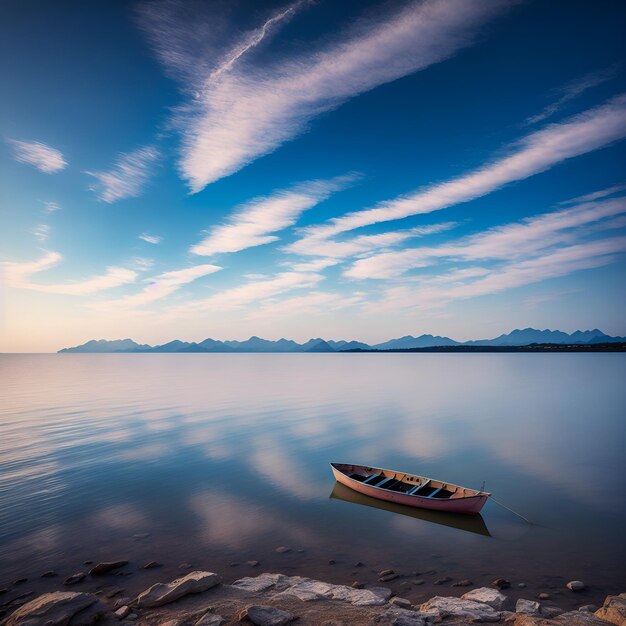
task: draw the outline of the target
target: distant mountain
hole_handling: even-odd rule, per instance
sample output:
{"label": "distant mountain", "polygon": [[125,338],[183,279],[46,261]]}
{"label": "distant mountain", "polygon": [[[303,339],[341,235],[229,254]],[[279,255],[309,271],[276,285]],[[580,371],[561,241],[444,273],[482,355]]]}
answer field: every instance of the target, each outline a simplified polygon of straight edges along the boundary
{"label": "distant mountain", "polygon": [[253,336],[244,341],[229,340],[221,341],[208,338],[198,343],[175,340],[154,347],[146,344],[139,344],[130,339],[116,340],[92,340],[78,346],[59,350],[60,353],[104,353],[127,352],[156,353],[221,353],[250,352],[254,353],[299,352],[340,352],[356,350],[406,350],[437,347],[490,346],[494,347],[519,346],[526,346],[534,344],[548,344],[587,345],[626,342],[626,337],[612,337],[597,329],[582,331],[578,330],[570,334],[557,330],[542,330],[528,328],[514,330],[510,333],[501,335],[493,339],[475,340],[462,343],[447,337],[424,334],[416,337],[409,335],[371,346],[362,342],[341,340],[337,341],[314,338],[302,344],[283,338],[276,341],[268,340]]}
{"label": "distant mountain", "polygon": [[515,329],[511,333],[502,335],[490,340],[478,340],[465,342],[465,345],[521,346],[536,343],[571,344],[606,343],[624,341],[624,337],[610,337],[598,329],[582,331],[578,330],[571,334],[562,331],[554,330],[539,330],[531,328],[524,329]]}
{"label": "distant mountain", "polygon": [[372,346],[374,349],[381,350],[406,349],[439,346],[444,346],[459,345],[459,343],[447,337],[436,336],[425,334],[418,337],[414,337],[409,335]]}
{"label": "distant mountain", "polygon": [[91,340],[81,345],[74,347],[61,349],[58,353],[100,353],[123,352],[143,351],[150,350],[151,346],[145,344],[141,345],[130,339],[112,340]]}

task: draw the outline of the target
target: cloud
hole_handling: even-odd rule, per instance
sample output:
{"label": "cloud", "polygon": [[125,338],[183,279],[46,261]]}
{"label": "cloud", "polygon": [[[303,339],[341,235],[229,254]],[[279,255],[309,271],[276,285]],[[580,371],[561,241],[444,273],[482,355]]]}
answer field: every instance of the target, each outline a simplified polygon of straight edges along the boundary
{"label": "cloud", "polygon": [[[433,0],[429,2],[412,3],[390,14],[377,15],[368,21],[362,20],[333,42],[322,47],[316,46],[298,57],[283,59],[273,64],[255,65],[249,54],[275,24],[292,15],[301,2],[277,13],[258,29],[243,36],[223,54],[219,53],[214,32],[223,33],[229,29],[216,16],[190,15],[177,4],[165,15],[157,16],[155,10],[143,11],[142,23],[168,73],[183,82],[185,91],[194,95],[177,120],[182,130],[182,152],[179,165],[181,174],[195,193],[212,182],[229,175],[302,133],[313,118],[340,105],[350,98],[444,60],[471,43],[479,27],[511,4],[500,0]],[[212,32],[202,26],[209,18],[216,21]]]}
{"label": "cloud", "polygon": [[203,300],[192,302],[176,308],[173,312],[186,313],[184,312],[203,310],[218,311],[238,309],[293,290],[315,287],[324,277],[315,273],[285,272],[266,280],[251,281],[242,285],[223,291]]}
{"label": "cloud", "polygon": [[12,148],[14,159],[19,162],[32,165],[42,172],[47,173],[54,173],[63,170],[67,164],[61,152],[41,142],[33,142],[10,139],[6,141]]}
{"label": "cloud", "polygon": [[265,300],[258,310],[250,313],[249,317],[253,319],[268,318],[274,320],[280,318],[292,318],[296,316],[326,315],[330,312],[358,305],[364,300],[364,294],[358,293],[347,295],[345,293],[313,291],[304,295],[285,298],[272,298]]}
{"label": "cloud", "polygon": [[[495,227],[481,233],[463,238],[458,241],[437,246],[412,248],[399,251],[387,252],[356,261],[346,270],[345,275],[351,278],[370,278],[385,279],[397,277],[414,268],[421,267],[431,264],[433,259],[447,259],[467,261],[490,260],[503,260],[531,255],[555,245],[568,243],[581,236],[588,233],[588,225],[626,212],[626,197],[585,203],[570,208],[543,214],[517,222]],[[586,231],[578,232],[575,229],[586,226]]]}
{"label": "cloud", "polygon": [[61,210],[61,207],[57,202],[47,201],[45,202],[44,203],[44,211],[47,213],[52,213]]}
{"label": "cloud", "polygon": [[321,245],[332,236],[358,228],[374,224],[437,211],[484,196],[512,182],[521,180],[544,171],[563,161],[601,148],[626,136],[626,95],[622,94],[604,104],[574,117],[563,123],[551,125],[524,138],[514,146],[509,154],[461,177],[379,204],[372,208],[354,212],[332,219],[327,223],[303,229],[303,237],[288,247],[289,252],[313,255],[321,254],[327,257],[328,251]]}
{"label": "cloud", "polygon": [[144,146],[132,152],[120,154],[111,170],[96,172],[84,172],[96,179],[96,183],[89,188],[102,200],[109,203],[122,199],[139,196],[149,181],[152,174],[152,169],[160,158],[160,152],[153,146]]}
{"label": "cloud", "polygon": [[454,271],[447,276],[447,284],[442,284],[440,277],[428,278],[412,281],[410,286],[405,285],[388,289],[381,300],[368,305],[369,311],[382,311],[406,308],[438,308],[455,301],[495,294],[518,287],[570,274],[577,271],[599,267],[612,263],[616,260],[616,255],[623,254],[626,250],[626,237],[615,237],[567,246],[534,258],[517,261],[486,271],[479,272],[477,280],[469,280],[458,272]]}
{"label": "cloud", "polygon": [[45,252],[41,259],[33,262],[6,262],[2,264],[7,285],[12,287],[46,293],[69,295],[78,295],[89,294],[112,288],[132,282],[136,279],[137,275],[135,271],[120,267],[111,266],[106,268],[106,273],[102,275],[93,277],[82,281],[60,284],[43,284],[30,282],[30,276],[48,269],[58,264],[63,257],[57,252]]}
{"label": "cloud", "polygon": [[562,205],[573,204],[592,201],[609,196],[614,195],[622,191],[626,190],[626,184],[618,184],[609,187],[561,202]]}
{"label": "cloud", "polygon": [[151,235],[147,233],[143,233],[138,236],[138,238],[148,243],[153,244],[157,244],[161,242],[162,241],[162,237],[157,235]]}
{"label": "cloud", "polygon": [[206,256],[222,253],[235,252],[276,241],[278,237],[273,234],[296,223],[302,213],[328,198],[331,194],[344,188],[358,177],[354,173],[325,181],[319,180],[305,182],[288,189],[278,191],[267,197],[257,198],[237,208],[224,224],[213,227],[202,241],[189,249],[192,253]]}
{"label": "cloud", "polygon": [[46,241],[49,237],[50,233],[50,226],[46,224],[38,224],[32,231],[32,232],[38,241],[42,242]]}
{"label": "cloud", "polygon": [[557,112],[567,103],[582,94],[586,91],[611,79],[615,73],[615,67],[601,72],[591,73],[570,82],[560,89],[561,96],[554,102],[549,105],[537,115],[532,116],[526,120],[526,124],[534,124],[542,121],[553,115]]}
{"label": "cloud", "polygon": [[166,272],[146,280],[147,284],[141,292],[113,300],[99,302],[91,304],[92,308],[100,309],[127,308],[142,306],[163,298],[169,295],[181,287],[199,278],[222,270],[220,266],[204,264],[192,266],[188,268]]}

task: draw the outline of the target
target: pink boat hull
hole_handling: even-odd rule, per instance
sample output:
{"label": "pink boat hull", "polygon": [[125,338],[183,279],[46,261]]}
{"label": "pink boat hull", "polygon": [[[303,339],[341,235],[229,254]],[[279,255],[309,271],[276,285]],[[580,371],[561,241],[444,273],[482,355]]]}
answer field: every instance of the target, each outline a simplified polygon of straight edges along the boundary
{"label": "pink boat hull", "polygon": [[467,497],[439,500],[396,492],[365,484],[346,475],[331,464],[331,468],[337,481],[358,492],[374,498],[413,507],[456,513],[474,515],[478,514],[491,495],[487,493]]}

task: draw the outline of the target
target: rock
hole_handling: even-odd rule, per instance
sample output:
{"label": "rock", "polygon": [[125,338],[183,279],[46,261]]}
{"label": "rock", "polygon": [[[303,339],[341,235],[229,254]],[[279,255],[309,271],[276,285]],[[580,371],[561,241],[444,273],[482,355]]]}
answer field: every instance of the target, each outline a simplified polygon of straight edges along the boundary
{"label": "rock", "polygon": [[331,558],[328,562],[329,565],[333,565],[336,564],[336,561],[332,559]]}
{"label": "rock", "polygon": [[194,626],[221,626],[227,622],[222,616],[215,613],[209,611],[197,620],[194,624]]}
{"label": "rock", "polygon": [[245,612],[245,618],[256,626],[282,626],[295,619],[289,612],[269,606],[257,605],[246,607]]}
{"label": "rock", "polygon": [[221,580],[217,574],[209,572],[196,571],[166,584],[159,582],[137,596],[137,606],[141,608],[149,608],[161,606],[174,601],[188,594],[199,593],[206,591],[219,584]]}
{"label": "rock", "polygon": [[407,599],[399,597],[395,597],[390,600],[391,605],[392,604],[398,606],[402,608],[410,608],[413,604]]}
{"label": "rock", "polygon": [[275,551],[278,553],[287,553],[291,551],[292,550],[288,547],[284,546],[278,546]]}
{"label": "rock", "polygon": [[132,599],[128,597],[124,597],[115,601],[113,607],[115,611],[123,606],[132,604]]}
{"label": "rock", "polygon": [[538,594],[538,599],[541,600],[549,600],[551,599],[551,595],[548,593],[543,592]]}
{"label": "rock", "polygon": [[432,623],[433,616],[414,611],[393,606],[383,615],[387,620],[383,623],[390,624],[393,626],[430,626]]}
{"label": "rock", "polygon": [[365,585],[364,583],[358,581],[354,581],[351,586],[356,589],[363,589]]}
{"label": "rock", "polygon": [[103,575],[113,570],[118,569],[128,564],[128,560],[118,560],[120,561],[106,562],[102,562],[93,567],[88,573],[92,576],[98,576]]}
{"label": "rock", "polygon": [[587,612],[594,613],[598,610],[598,606],[591,604],[587,604],[589,605],[584,605],[579,607],[578,610]]}
{"label": "rock", "polygon": [[540,602],[523,599],[518,599],[516,603],[515,610],[516,613],[521,613],[529,615],[539,615],[541,607]]}
{"label": "rock", "polygon": [[395,573],[393,569],[385,569],[387,570],[383,570],[378,573],[379,577],[390,575]]}
{"label": "rock", "polygon": [[47,626],[66,626],[76,614],[86,609],[98,601],[94,595],[85,593],[65,592],[55,592],[41,595],[20,607],[5,622],[6,626],[36,626],[45,624]]}
{"label": "rock", "polygon": [[618,626],[626,626],[626,594],[623,593],[618,596],[607,596],[602,608],[601,608],[595,612],[595,616]]}
{"label": "rock", "polygon": [[564,613],[554,619],[553,621],[560,626],[607,626],[607,622],[603,619],[601,619],[592,614],[578,611],[571,611],[573,612]]}
{"label": "rock", "polygon": [[465,587],[470,586],[473,584],[471,580],[467,579],[463,579],[461,580],[456,582],[451,585],[454,587]]}
{"label": "rock", "polygon": [[396,579],[400,576],[399,575],[395,573],[390,573],[379,577],[379,581],[382,582],[388,582]]}
{"label": "rock", "polygon": [[192,568],[193,566],[194,565],[184,562],[186,563],[183,563],[179,564],[178,568],[180,569],[187,570]]}
{"label": "rock", "polygon": [[572,591],[576,592],[581,591],[585,589],[585,585],[584,582],[575,580],[574,581],[567,582],[566,587]]}
{"label": "rock", "polygon": [[354,567],[363,567],[364,565],[365,564],[359,561],[358,560],[355,564],[354,562]]}
{"label": "rock", "polygon": [[28,581],[28,578],[19,578],[13,582],[13,586],[22,584]]}
{"label": "rock", "polygon": [[444,619],[449,616],[463,618],[467,618],[473,621],[496,622],[500,620],[500,614],[490,606],[482,603],[450,597],[435,596],[420,606],[420,612],[431,613],[439,619]]}
{"label": "rock", "polygon": [[158,568],[162,566],[162,564],[156,561],[151,561],[146,563],[141,567],[144,569],[151,569]]}
{"label": "rock", "polygon": [[78,572],[65,579],[64,584],[65,585],[71,585],[76,584],[80,582],[85,579],[86,575],[84,572]]}
{"label": "rock", "polygon": [[508,599],[505,595],[494,589],[485,587],[474,589],[462,595],[461,598],[465,600],[469,600],[486,604],[490,606],[497,611],[503,610]]}
{"label": "rock", "polygon": [[498,578],[492,582],[492,585],[500,589],[505,589],[510,588],[511,584],[510,581],[504,578]]}
{"label": "rock", "polygon": [[248,565],[252,567],[256,567],[260,565],[260,562],[256,560],[249,560],[251,561],[247,561],[247,565]]}
{"label": "rock", "polygon": [[124,619],[129,614],[131,610],[129,606],[125,605],[124,605],[115,610],[114,614],[120,619]]}
{"label": "rock", "polygon": [[526,583],[521,582],[519,583],[518,583],[517,587],[520,588],[525,588],[527,587]]}
{"label": "rock", "polygon": [[541,605],[541,616],[548,618],[556,617],[564,613],[566,611],[555,606],[545,606]]}
{"label": "rock", "polygon": [[50,570],[45,572],[39,577],[43,578],[47,578],[56,577],[57,575],[56,571]]}
{"label": "rock", "polygon": [[135,621],[138,619],[138,615],[135,613],[131,613],[125,618],[130,621]]}
{"label": "rock", "polygon": [[94,561],[88,560],[83,562],[84,565],[92,565]]}
{"label": "rock", "polygon": [[124,589],[118,587],[114,587],[109,589],[104,594],[106,598],[112,598],[119,594],[124,592]]}
{"label": "rock", "polygon": [[441,585],[451,581],[452,579],[448,576],[444,576],[443,578],[439,579],[434,582],[434,585]]}
{"label": "rock", "polygon": [[253,592],[260,592],[275,586],[288,579],[287,577],[281,574],[277,574],[263,573],[256,577],[248,577],[240,579],[232,583],[233,587],[246,591]]}
{"label": "rock", "polygon": [[0,588],[0,595],[2,595],[8,592],[10,590],[7,588]]}
{"label": "rock", "polygon": [[426,582],[422,579],[416,579],[411,581],[413,585],[420,586],[424,584]]}

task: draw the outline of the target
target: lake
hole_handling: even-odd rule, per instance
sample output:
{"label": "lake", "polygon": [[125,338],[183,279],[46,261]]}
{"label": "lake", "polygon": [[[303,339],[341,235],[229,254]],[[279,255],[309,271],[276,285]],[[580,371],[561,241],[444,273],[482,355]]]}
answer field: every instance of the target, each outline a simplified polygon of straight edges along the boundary
{"label": "lake", "polygon": [[[61,578],[88,568],[83,562],[129,558],[131,576],[108,577],[131,592],[178,575],[188,566],[220,572],[226,581],[267,571],[301,574],[341,583],[378,581],[377,571],[391,567],[404,576],[388,585],[414,601],[437,593],[460,594],[464,589],[450,587],[456,580],[469,579],[479,586],[501,576],[513,581],[512,595],[531,597],[539,591],[551,591],[563,606],[601,600],[608,593],[625,591],[626,463],[626,354],[559,354],[120,354],[0,355],[0,588],[20,577],[30,578],[19,589],[59,588],[61,579],[38,579],[45,570],[55,570]],[[490,501],[477,519],[418,516],[376,507],[376,502],[337,488],[328,465],[330,461],[362,463],[422,474],[478,489],[484,483],[498,500],[534,522],[530,525]],[[570,579],[583,580],[589,588],[574,600],[563,585]],[[154,559],[164,566],[144,571],[140,565]],[[434,581],[450,578],[441,588]]]}

